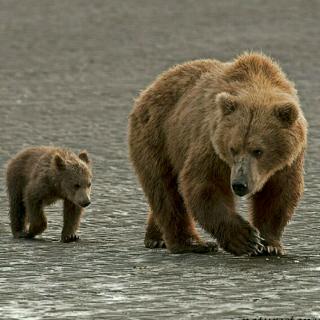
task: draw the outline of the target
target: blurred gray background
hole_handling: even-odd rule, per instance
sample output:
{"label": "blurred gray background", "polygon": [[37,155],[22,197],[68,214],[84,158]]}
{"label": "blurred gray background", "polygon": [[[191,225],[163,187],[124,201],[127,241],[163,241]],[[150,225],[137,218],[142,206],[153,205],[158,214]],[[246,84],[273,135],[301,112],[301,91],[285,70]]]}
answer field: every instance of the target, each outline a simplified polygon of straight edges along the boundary
{"label": "blurred gray background", "polygon": [[[300,316],[320,318],[319,200],[320,196],[319,134],[320,118],[320,1],[298,1],[290,0],[268,1],[154,0],[98,1],[0,0],[0,168],[0,319],[224,319],[269,316]],[[307,155],[305,196],[285,233],[284,241],[289,255],[279,258],[260,258],[234,257],[221,251],[214,255],[170,255],[164,250],[148,250],[143,247],[144,228],[147,205],[127,158],[127,117],[135,98],[158,74],[174,64],[200,58],[232,59],[243,51],[252,49],[265,52],[278,60],[290,79],[295,81],[309,126],[309,146]],[[60,203],[48,209],[49,228],[37,241],[13,240],[10,234],[4,180],[4,167],[8,159],[24,146],[52,144],[67,147],[77,151],[86,147],[94,162],[94,181],[92,205],[87,209],[81,227],[79,243],[63,244],[59,242],[62,220]]]}

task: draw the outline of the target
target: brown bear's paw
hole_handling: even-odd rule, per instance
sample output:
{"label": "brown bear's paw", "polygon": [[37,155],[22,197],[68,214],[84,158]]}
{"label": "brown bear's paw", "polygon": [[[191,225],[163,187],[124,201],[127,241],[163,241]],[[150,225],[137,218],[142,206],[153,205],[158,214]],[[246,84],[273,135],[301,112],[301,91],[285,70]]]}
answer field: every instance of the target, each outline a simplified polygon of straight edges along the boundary
{"label": "brown bear's paw", "polygon": [[161,248],[166,248],[166,244],[165,244],[164,240],[160,239],[154,239],[146,238],[144,241],[145,247],[147,248],[154,249]]}
{"label": "brown bear's paw", "polygon": [[280,256],[285,255],[285,251],[281,243],[280,242],[272,243],[265,242],[265,243],[264,247],[262,251],[255,254],[251,254],[254,256]]}
{"label": "brown bear's paw", "polygon": [[222,248],[226,251],[238,256],[247,254],[248,255],[254,255],[258,254],[264,250],[263,238],[260,237],[259,231],[252,226],[245,220],[241,216],[237,216],[237,219],[235,224],[228,226],[225,230],[221,230],[218,236],[219,243]]}
{"label": "brown bear's paw", "polygon": [[178,245],[174,245],[169,248],[168,247],[169,252],[173,254],[192,253],[210,253],[217,252],[218,250],[218,246],[216,243],[212,242],[200,242],[192,241],[192,242],[184,244]]}
{"label": "brown bear's paw", "polygon": [[71,242],[75,242],[79,240],[80,239],[78,235],[74,234],[70,234],[72,235],[63,235],[61,238],[61,242],[67,243]]}

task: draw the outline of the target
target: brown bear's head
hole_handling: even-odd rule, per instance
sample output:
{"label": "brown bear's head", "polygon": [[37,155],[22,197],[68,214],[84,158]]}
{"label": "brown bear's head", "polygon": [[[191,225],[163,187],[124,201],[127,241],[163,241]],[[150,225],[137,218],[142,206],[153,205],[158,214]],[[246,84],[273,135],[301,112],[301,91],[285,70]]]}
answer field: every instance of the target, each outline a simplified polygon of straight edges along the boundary
{"label": "brown bear's head", "polygon": [[297,97],[274,89],[257,89],[251,88],[240,91],[236,96],[226,92],[216,94],[216,103],[218,110],[218,117],[211,138],[213,146],[220,157],[231,167],[231,186],[235,194],[242,196],[249,194],[253,194],[261,189],[271,176],[277,171],[291,165],[298,155],[304,149],[306,142],[306,122],[300,109]]}
{"label": "brown bear's head", "polygon": [[91,184],[92,178],[91,166],[91,162],[86,151],[82,151],[77,157],[75,154],[70,154],[68,158],[66,159],[58,153],[54,156],[54,166],[58,173],[59,183],[63,197],[69,200],[75,204],[81,207],[87,207],[90,203]]}

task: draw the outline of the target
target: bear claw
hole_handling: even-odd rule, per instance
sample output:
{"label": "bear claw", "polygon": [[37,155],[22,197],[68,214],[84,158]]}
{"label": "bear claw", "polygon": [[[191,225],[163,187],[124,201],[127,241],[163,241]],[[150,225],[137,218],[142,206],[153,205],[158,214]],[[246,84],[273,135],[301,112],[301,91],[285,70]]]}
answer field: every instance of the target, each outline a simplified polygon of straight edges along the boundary
{"label": "bear claw", "polygon": [[283,248],[279,246],[265,245],[262,251],[255,252],[257,253],[252,254],[252,256],[281,256],[285,254],[285,252]]}
{"label": "bear claw", "polygon": [[71,242],[75,242],[79,240],[80,239],[78,235],[74,234],[70,235],[68,235],[61,238],[62,242],[67,243]]}
{"label": "bear claw", "polygon": [[224,232],[217,237],[220,245],[224,250],[233,254],[237,256],[244,255],[255,255],[264,249],[263,241],[264,241],[260,234],[259,230],[258,230],[252,226],[245,220],[241,216],[237,216],[232,228],[233,230],[232,234],[229,233],[229,237],[225,237]]}
{"label": "bear claw", "polygon": [[145,247],[148,248],[154,249],[161,248],[166,248],[166,246],[164,240],[146,239],[144,243],[145,243]]}

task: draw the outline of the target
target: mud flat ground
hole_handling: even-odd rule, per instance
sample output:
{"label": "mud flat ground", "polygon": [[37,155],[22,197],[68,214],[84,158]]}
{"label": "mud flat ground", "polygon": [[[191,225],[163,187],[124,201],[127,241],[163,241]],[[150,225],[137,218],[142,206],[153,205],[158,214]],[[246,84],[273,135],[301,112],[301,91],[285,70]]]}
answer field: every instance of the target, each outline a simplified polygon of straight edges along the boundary
{"label": "mud flat ground", "polygon": [[[286,316],[320,318],[320,222],[319,215],[320,201],[320,40],[320,1],[228,1],[154,1],[115,1],[98,1],[0,0],[0,7],[0,213],[0,319],[223,319]],[[296,83],[309,126],[309,145],[307,155],[305,196],[284,235],[288,255],[280,258],[260,258],[234,257],[221,251],[214,255],[169,255],[165,250],[151,251],[143,247],[144,227],[147,205],[127,158],[126,132],[128,115],[134,98],[157,74],[170,66],[190,59],[214,57],[226,61],[247,49],[262,50],[281,62],[283,69]],[[53,144],[69,147],[76,151],[85,148],[92,154],[95,175],[92,204],[87,210],[81,226],[81,242],[62,245],[59,241],[62,222],[61,203],[48,209],[49,228],[38,241],[12,240],[7,216],[8,208],[4,184],[4,166],[9,157],[24,146]]]}

